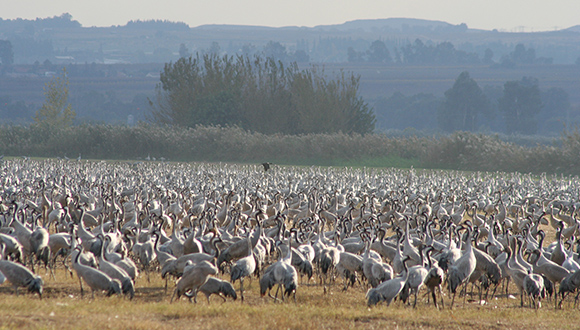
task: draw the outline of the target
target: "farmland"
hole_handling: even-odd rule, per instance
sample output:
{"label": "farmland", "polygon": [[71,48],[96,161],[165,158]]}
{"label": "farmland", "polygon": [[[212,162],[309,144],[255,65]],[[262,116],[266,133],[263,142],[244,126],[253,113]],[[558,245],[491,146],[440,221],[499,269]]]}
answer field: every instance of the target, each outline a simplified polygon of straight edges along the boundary
{"label": "farmland", "polygon": [[[548,301],[539,311],[519,307],[519,298],[511,299],[503,295],[482,304],[478,299],[469,299],[465,306],[460,304],[453,309],[437,310],[423,298],[415,309],[397,302],[388,307],[384,305],[368,308],[364,298],[366,291],[357,286],[343,293],[340,281],[325,295],[321,287],[312,283],[299,286],[297,293],[297,302],[275,303],[269,298],[259,298],[259,287],[256,279],[251,282],[245,303],[229,300],[224,303],[214,295],[209,306],[203,296],[196,305],[184,300],[170,303],[171,285],[168,294],[164,293],[164,282],[156,273],[149,284],[145,278],[138,279],[136,285],[136,295],[132,302],[122,297],[106,297],[99,295],[92,301],[88,295],[81,299],[77,277],[72,279],[62,270],[58,270],[56,281],[46,278],[45,293],[42,300],[30,295],[14,296],[10,288],[4,285],[0,288],[0,328],[54,329],[70,329],[85,328],[89,325],[97,327],[116,329],[169,329],[180,328],[203,329],[283,329],[335,329],[358,328],[367,329],[394,328],[438,329],[442,328],[505,329],[574,329],[580,321],[578,311],[571,306],[555,311]],[[513,287],[510,292],[516,293]]]}
{"label": "farmland", "polygon": [[[278,241],[275,246],[285,245],[288,240],[280,233],[281,223],[310,237],[324,231],[329,244],[340,236],[344,247],[383,230],[386,234],[382,244],[391,245],[398,227],[405,228],[405,216],[414,233],[409,235],[421,241],[423,226],[433,226],[436,240],[447,241],[444,228],[455,225],[460,231],[474,224],[483,233],[488,225],[510,228],[511,237],[525,237],[525,230],[544,230],[546,239],[544,247],[552,246],[556,232],[553,221],[562,221],[566,233],[574,232],[575,212],[579,189],[577,178],[523,175],[515,173],[469,173],[421,170],[273,166],[268,172],[260,165],[148,162],[118,162],[12,159],[1,163],[2,196],[0,228],[9,233],[8,223],[22,219],[26,225],[34,226],[32,219],[37,217],[52,232],[85,226],[94,233],[103,232],[108,236],[120,234],[126,242],[126,253],[139,267],[141,275],[135,279],[135,297],[131,300],[121,295],[107,297],[99,291],[92,300],[90,289],[85,282],[85,295],[81,297],[78,279],[68,275],[58,257],[54,278],[42,265],[36,264],[36,271],[44,280],[44,292],[41,299],[21,288],[17,297],[8,283],[0,286],[0,328],[53,328],[66,329],[93,327],[141,329],[186,327],[198,329],[219,328],[233,329],[274,328],[310,329],[379,328],[436,328],[515,329],[576,328],[580,317],[573,305],[573,295],[567,298],[561,309],[554,309],[554,298],[542,299],[540,308],[536,310],[524,298],[525,306],[520,308],[519,291],[512,281],[506,294],[502,280],[493,298],[494,285],[480,300],[477,287],[474,295],[458,296],[450,309],[451,295],[444,286],[444,307],[438,311],[427,299],[425,286],[421,289],[416,309],[398,300],[389,306],[385,303],[367,307],[367,285],[361,272],[353,285],[343,292],[343,275],[336,273],[336,280],[325,287],[318,282],[318,266],[309,282],[305,276],[297,279],[296,302],[289,296],[285,302],[275,302],[267,296],[261,298],[257,276],[245,280],[245,301],[228,299],[225,303],[213,295],[210,305],[200,293],[196,305],[184,298],[171,302],[174,286],[172,278],[165,293],[159,262],[153,261],[149,281],[135,249],[136,231],[147,236],[146,241],[166,230],[170,247],[175,232],[188,236],[192,228],[214,228],[197,236],[201,243],[213,238],[211,232],[219,232],[225,242],[231,234],[249,240],[257,232]],[[92,223],[75,212],[81,208],[97,214],[98,223]],[[59,210],[59,205],[69,213],[53,221],[48,219],[49,210]],[[274,249],[264,265],[264,269],[277,260],[280,254]],[[175,225],[166,227],[158,218],[164,215]],[[459,212],[463,208],[476,208],[477,215]],[[527,216],[522,219],[512,212],[520,207]],[[76,229],[80,243],[90,238]],[[396,265],[387,251],[382,261]],[[230,280],[226,266],[220,278]],[[497,233],[499,241],[503,238],[503,230]],[[220,210],[225,210],[226,218],[222,220]],[[199,205],[204,205],[205,212],[199,213]],[[482,234],[475,242],[486,240]],[[489,211],[495,217],[484,217]]]}

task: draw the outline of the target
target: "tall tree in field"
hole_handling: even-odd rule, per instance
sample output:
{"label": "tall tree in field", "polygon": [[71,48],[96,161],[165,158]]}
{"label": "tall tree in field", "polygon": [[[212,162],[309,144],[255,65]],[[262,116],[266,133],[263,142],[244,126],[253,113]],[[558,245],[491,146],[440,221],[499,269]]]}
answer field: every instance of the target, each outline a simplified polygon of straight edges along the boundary
{"label": "tall tree in field", "polygon": [[537,130],[537,122],[535,117],[541,110],[543,106],[542,103],[538,80],[531,77],[523,77],[521,81],[509,81],[504,84],[503,96],[498,101],[498,109],[503,114],[506,127],[506,133],[511,134],[517,133],[524,134],[535,134]]}
{"label": "tall tree in field", "polygon": [[157,103],[152,102],[153,120],[176,125],[193,127],[197,125],[236,125],[249,130],[268,134],[281,133],[289,134],[342,132],[347,133],[369,133],[373,131],[375,120],[373,111],[363,100],[358,91],[359,85],[359,77],[342,73],[338,78],[330,79],[323,72],[314,68],[301,71],[296,63],[287,65],[272,58],[240,56],[235,57],[206,54],[207,55],[180,59],[174,63],[166,64],[160,78],[161,82],[157,87]]}
{"label": "tall tree in field", "polygon": [[14,56],[12,45],[10,41],[8,40],[0,40],[0,68],[3,72],[7,67],[9,67],[13,64]]}
{"label": "tall tree in field", "polygon": [[61,75],[55,77],[44,86],[45,101],[41,108],[36,113],[34,120],[37,124],[49,126],[55,128],[63,128],[72,125],[74,119],[76,114],[68,100],[69,92],[68,85],[69,83],[65,67],[63,69]]}
{"label": "tall tree in field", "polygon": [[370,46],[367,52],[368,56],[368,62],[379,63],[392,63],[392,58],[389,51],[386,46],[385,43],[380,40],[375,40]]}
{"label": "tall tree in field", "polygon": [[452,88],[445,92],[445,99],[440,108],[439,107],[438,118],[439,127],[444,130],[449,132],[458,130],[469,131],[475,131],[477,128],[477,121],[478,115],[482,114],[489,110],[489,101],[474,79],[470,77],[468,72],[464,71],[457,78]]}

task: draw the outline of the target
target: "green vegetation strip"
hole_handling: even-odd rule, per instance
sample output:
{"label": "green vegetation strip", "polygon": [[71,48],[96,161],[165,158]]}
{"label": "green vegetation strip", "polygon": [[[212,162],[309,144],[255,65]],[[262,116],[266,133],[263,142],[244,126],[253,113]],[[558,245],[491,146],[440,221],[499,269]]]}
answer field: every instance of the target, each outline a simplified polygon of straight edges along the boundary
{"label": "green vegetation strip", "polygon": [[134,127],[106,125],[87,125],[73,126],[55,130],[43,125],[17,126],[0,126],[0,154],[17,157],[32,157],[84,159],[195,161],[254,163],[270,162],[277,164],[311,166],[385,167],[463,170],[470,171],[491,171],[580,175],[580,134],[577,130],[566,132],[552,145],[540,144],[528,147],[502,141],[497,136],[460,132],[447,136],[433,137],[404,136],[394,137],[381,134],[335,134],[271,135],[255,133],[236,127],[199,126],[195,128],[187,128],[141,124]]}

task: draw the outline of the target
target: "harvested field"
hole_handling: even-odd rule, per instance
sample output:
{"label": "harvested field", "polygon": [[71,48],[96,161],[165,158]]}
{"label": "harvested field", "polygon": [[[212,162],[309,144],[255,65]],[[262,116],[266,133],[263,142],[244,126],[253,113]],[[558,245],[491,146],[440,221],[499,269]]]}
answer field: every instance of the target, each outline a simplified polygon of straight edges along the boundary
{"label": "harvested field", "polygon": [[[451,298],[446,285],[443,287],[445,307],[439,310],[427,302],[427,288],[421,288],[416,309],[398,300],[388,306],[384,302],[368,307],[365,295],[368,287],[362,271],[357,273],[357,281],[344,292],[342,274],[336,273],[336,279],[325,287],[318,282],[319,269],[314,262],[314,277],[309,281],[305,277],[297,279],[296,303],[290,297],[284,303],[260,296],[260,285],[255,275],[244,281],[245,300],[227,298],[226,302],[212,295],[210,305],[200,292],[197,305],[183,297],[170,303],[176,281],[170,277],[167,293],[158,260],[152,260],[149,280],[134,247],[136,240],[148,242],[163,228],[168,238],[181,231],[185,239],[196,228],[202,228],[198,237],[206,251],[205,239],[213,239],[212,231],[219,232],[223,242],[238,235],[250,241],[255,233],[270,237],[281,250],[288,241],[289,234],[277,236],[278,226],[284,223],[288,231],[294,227],[300,240],[310,237],[313,246],[318,232],[327,232],[329,244],[336,239],[331,235],[338,232],[344,247],[384,230],[386,245],[399,228],[405,233],[405,223],[395,212],[415,221],[409,221],[411,241],[427,242],[422,210],[428,204],[431,212],[433,239],[448,242],[441,227],[467,227],[466,220],[477,226],[477,220],[468,211],[452,226],[460,204],[475,206],[478,215],[484,217],[486,211],[494,213],[480,225],[482,233],[486,223],[501,221],[501,227],[511,229],[498,231],[496,238],[501,241],[504,231],[511,237],[526,239],[525,231],[534,228],[545,231],[546,239],[541,250],[549,259],[555,248],[555,221],[563,221],[563,235],[575,232],[578,181],[563,178],[532,177],[527,175],[381,169],[273,167],[265,172],[261,165],[196,164],[150,162],[150,163],[105,163],[106,162],[7,160],[0,167],[2,190],[0,232],[15,236],[15,220],[33,228],[36,216],[51,234],[73,223],[80,246],[88,238],[79,232],[79,226],[86,226],[97,238],[99,232],[112,235],[118,230],[126,245],[126,253],[140,268],[140,275],[135,279],[135,295],[132,301],[122,295],[106,296],[98,291],[94,300],[86,283],[84,298],[81,294],[77,275],[71,277],[62,265],[60,256],[54,268],[54,277],[37,261],[34,269],[45,280],[43,296],[26,293],[26,288],[20,288],[18,297],[14,293],[9,280],[0,286],[0,328],[122,328],[123,329],[193,328],[193,329],[473,328],[473,329],[576,329],[580,316],[573,305],[575,292],[565,299],[561,308],[554,309],[554,297],[541,299],[541,308],[530,307],[527,298],[520,308],[519,289],[511,281],[506,294],[501,281],[494,297],[490,297],[495,287],[492,283],[487,298],[479,298],[477,287],[473,295],[457,296],[452,309],[449,308]],[[77,219],[74,210],[84,208],[88,212],[104,207],[95,218],[105,224],[103,230],[85,218]],[[49,201],[53,211],[58,202],[69,214],[51,222],[48,206],[41,205]],[[321,211],[335,213],[336,221],[328,219],[324,227],[311,224],[313,218],[331,217]],[[281,253],[272,252],[262,267],[261,276]],[[163,212],[174,224],[175,228],[162,224],[155,212]],[[529,223],[511,212],[523,205],[524,212],[529,213]],[[220,220],[220,210],[225,207],[231,220]],[[255,205],[246,219],[243,204]],[[229,281],[228,267],[218,277]],[[440,207],[452,206],[446,217]],[[382,261],[394,266],[394,262],[383,256]],[[488,240],[480,234],[476,243]],[[239,280],[233,286],[239,293]],[[203,213],[196,206],[205,205]],[[219,248],[222,256],[227,246]],[[548,214],[535,212],[537,207]],[[358,256],[365,258],[364,250]]]}

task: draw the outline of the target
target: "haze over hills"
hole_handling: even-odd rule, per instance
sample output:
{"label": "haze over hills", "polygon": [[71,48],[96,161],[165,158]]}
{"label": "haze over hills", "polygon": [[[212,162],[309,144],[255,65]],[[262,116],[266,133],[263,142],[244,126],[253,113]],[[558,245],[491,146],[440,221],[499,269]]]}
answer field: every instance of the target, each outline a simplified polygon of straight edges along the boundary
{"label": "haze over hills", "polygon": [[[467,71],[496,103],[505,83],[528,77],[538,78],[541,90],[560,89],[569,95],[569,105],[560,106],[570,111],[553,120],[553,125],[543,131],[552,130],[563,122],[580,122],[580,39],[580,25],[550,32],[526,32],[471,29],[465,24],[455,25],[440,21],[404,18],[370,19],[355,20],[333,25],[272,27],[244,25],[202,25],[193,27],[181,22],[159,21],[131,21],[124,25],[105,27],[84,27],[67,14],[50,18],[31,20],[0,20],[0,41],[11,42],[14,66],[8,68],[0,64],[0,102],[15,105],[11,111],[0,108],[0,122],[6,120],[1,114],[18,112],[19,117],[9,119],[18,122],[27,122],[44,100],[43,85],[65,65],[71,80],[71,99],[80,120],[92,121],[125,122],[128,116],[144,120],[144,113],[159,81],[159,74],[164,64],[189,55],[212,53],[223,55],[267,55],[286,62],[298,62],[299,66],[322,65],[328,73],[344,71],[360,75],[360,94],[379,112],[382,103],[386,109],[393,106],[384,100],[394,95],[403,94],[399,99],[428,113],[436,113],[439,102],[461,72]],[[501,125],[501,115],[483,124],[494,129]],[[382,57],[377,59],[374,44],[384,45]],[[548,112],[544,118],[556,117]],[[552,92],[552,101],[559,97]]]}
{"label": "haze over hills", "polygon": [[56,56],[73,58],[76,63],[93,63],[117,62],[130,63],[167,62],[178,58],[180,45],[184,44],[190,53],[206,51],[217,44],[220,51],[228,54],[240,53],[242,49],[259,51],[270,41],[280,42],[289,52],[304,50],[309,56],[309,61],[319,63],[346,62],[348,46],[363,52],[374,40],[382,40],[393,53],[393,48],[412,43],[418,39],[427,44],[436,44],[442,42],[451,42],[457,49],[477,53],[481,58],[487,48],[494,52],[496,62],[511,51],[519,43],[534,48],[538,57],[552,58],[554,64],[571,64],[580,56],[580,26],[549,32],[508,32],[471,29],[465,24],[455,25],[440,21],[404,18],[368,19],[349,21],[341,24],[310,27],[275,27],[228,25],[204,25],[193,27],[181,22],[157,21],[131,21],[122,26],[100,27],[84,27],[67,13],[57,17],[32,20],[0,20],[0,39],[10,40],[14,47],[14,64],[30,64],[48,59],[54,62]]}

